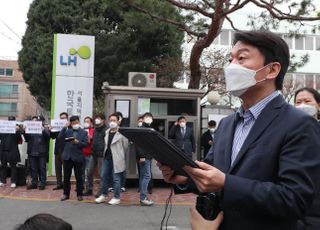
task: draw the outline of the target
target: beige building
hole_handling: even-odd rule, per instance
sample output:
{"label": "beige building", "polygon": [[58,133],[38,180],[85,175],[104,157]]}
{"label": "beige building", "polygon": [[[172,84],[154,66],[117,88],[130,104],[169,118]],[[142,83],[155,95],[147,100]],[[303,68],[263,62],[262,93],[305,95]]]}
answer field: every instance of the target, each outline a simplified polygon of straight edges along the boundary
{"label": "beige building", "polygon": [[28,86],[24,81],[22,74],[19,70],[18,63],[17,61],[7,60],[0,60],[0,119],[6,121],[8,116],[15,116],[17,121],[21,121],[25,119],[29,116],[38,115],[41,108],[36,102],[34,98],[30,93],[27,87]]}

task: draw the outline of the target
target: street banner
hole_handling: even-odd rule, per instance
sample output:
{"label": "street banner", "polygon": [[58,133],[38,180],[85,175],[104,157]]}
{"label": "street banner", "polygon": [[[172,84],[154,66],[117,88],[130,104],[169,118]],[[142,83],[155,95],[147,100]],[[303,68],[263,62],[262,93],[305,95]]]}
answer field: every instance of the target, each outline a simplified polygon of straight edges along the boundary
{"label": "street banner", "polygon": [[[95,40],[95,36],[64,34],[55,34],[54,37],[53,63],[52,80],[51,116],[51,120],[59,119],[59,114],[62,112],[66,112],[70,115],[78,115],[81,122],[85,116],[92,116],[93,102],[94,74],[94,62]],[[50,144],[49,161],[49,176],[52,172],[53,156],[52,152],[53,148],[53,143]]]}
{"label": "street banner", "polygon": [[16,121],[10,121],[4,120],[0,120],[0,133],[7,134],[11,134],[16,133]]}
{"label": "street banner", "polygon": [[41,134],[42,132],[42,121],[25,121],[24,120],[23,125],[25,128],[25,133],[28,134]]}
{"label": "street banner", "polygon": [[60,132],[65,125],[66,125],[67,121],[68,120],[62,119],[64,120],[60,119],[56,119],[58,120],[51,120],[51,132]]}

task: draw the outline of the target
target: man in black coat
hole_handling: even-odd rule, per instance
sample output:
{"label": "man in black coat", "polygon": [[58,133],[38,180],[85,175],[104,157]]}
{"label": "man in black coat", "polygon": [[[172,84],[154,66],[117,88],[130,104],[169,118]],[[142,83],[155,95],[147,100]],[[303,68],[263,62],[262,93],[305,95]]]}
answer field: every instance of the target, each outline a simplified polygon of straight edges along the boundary
{"label": "man in black coat", "polygon": [[[0,179],[0,187],[4,186],[6,184],[7,170],[7,163],[9,163],[11,170],[11,187],[15,189],[17,182],[17,169],[16,164],[21,161],[20,154],[18,147],[19,146],[17,145],[22,143],[22,139],[20,130],[19,126],[16,126],[16,133],[14,134],[1,134],[0,137],[0,144],[1,142],[0,149],[0,158],[1,162],[0,173],[1,178]],[[11,116],[7,118],[9,119],[7,120],[15,120],[15,116]]]}
{"label": "man in black coat", "polygon": [[[31,170],[32,183],[26,187],[29,189],[35,189],[39,187],[39,190],[44,190],[46,185],[47,173],[46,164],[48,159],[49,153],[49,148],[50,132],[48,127],[44,127],[43,126],[41,134],[24,134],[25,139],[28,144],[27,153],[30,160]],[[43,116],[34,116],[31,121],[41,121],[44,125],[44,121],[45,121]]]}
{"label": "man in black coat", "polygon": [[[52,189],[55,190],[63,189],[62,170],[63,162],[62,157],[62,153],[65,145],[65,141],[64,138],[59,138],[59,133],[61,132],[52,132],[51,130],[50,135],[50,136],[52,139],[56,139],[54,151],[55,159],[55,169],[57,185]],[[66,112],[62,112],[59,116],[61,120],[68,120],[68,115]],[[65,127],[63,128],[64,130],[67,129],[68,123],[69,122],[67,122]]]}
{"label": "man in black coat", "polygon": [[[94,174],[97,168],[100,176],[100,172],[103,160],[104,150],[105,144],[105,140],[104,140],[107,128],[105,122],[105,116],[104,114],[100,114],[95,116],[95,127],[93,137],[92,147],[92,151],[89,166],[88,176],[88,180],[93,180]],[[92,189],[94,188],[88,188],[87,192],[86,190],[84,194],[85,195],[92,195]],[[95,196],[99,197],[100,193]]]}
{"label": "man in black coat", "polygon": [[179,148],[184,152],[186,156],[192,159],[192,155],[195,151],[195,140],[192,127],[187,126],[187,121],[185,117],[184,116],[180,116],[172,127],[170,128],[168,136],[172,139],[175,139],[175,145]]}
{"label": "man in black coat", "polygon": [[205,158],[207,154],[213,143],[214,135],[216,126],[216,122],[214,120],[210,120],[208,123],[208,130],[202,134],[201,139],[201,145],[204,149],[204,153],[203,158]]}

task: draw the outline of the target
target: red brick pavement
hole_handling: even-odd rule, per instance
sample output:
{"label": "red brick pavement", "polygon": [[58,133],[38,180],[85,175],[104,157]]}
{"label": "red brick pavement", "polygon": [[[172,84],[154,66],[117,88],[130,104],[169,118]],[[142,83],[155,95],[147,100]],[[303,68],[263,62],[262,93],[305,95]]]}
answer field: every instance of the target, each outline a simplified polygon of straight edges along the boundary
{"label": "red brick pavement", "polygon": [[[7,183],[5,187],[0,187],[0,198],[17,199],[25,200],[48,201],[59,201],[62,194],[62,190],[58,190],[54,191],[53,189],[56,185],[48,185],[45,190],[37,190],[39,189],[31,190],[27,190],[25,186],[14,188],[10,188],[10,183]],[[170,188],[154,188],[153,193],[147,195],[157,204],[165,204],[168,197],[170,193]],[[136,188],[129,188],[127,192],[121,193],[121,204],[139,204],[139,194]],[[176,205],[191,205],[195,203],[196,196],[193,194],[184,194],[182,195],[173,195],[172,199],[172,203]],[[72,184],[71,193],[71,197],[70,201],[76,201],[76,195],[74,191],[75,189],[75,184]],[[83,202],[94,202],[95,196],[85,196]],[[98,189],[98,184],[94,184],[94,195]],[[109,197],[112,198],[112,193],[109,193]]]}

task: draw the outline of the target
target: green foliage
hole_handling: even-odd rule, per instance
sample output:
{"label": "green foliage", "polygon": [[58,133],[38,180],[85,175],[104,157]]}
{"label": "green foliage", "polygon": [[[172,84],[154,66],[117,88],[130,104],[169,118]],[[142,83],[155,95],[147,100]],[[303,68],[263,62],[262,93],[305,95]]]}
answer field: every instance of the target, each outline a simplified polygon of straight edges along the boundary
{"label": "green foliage", "polygon": [[[96,99],[100,100],[102,92],[101,87],[103,82],[107,81],[112,85],[127,85],[129,71],[153,71],[155,66],[159,69],[163,60],[172,59],[181,64],[181,45],[183,41],[183,33],[176,30],[173,26],[152,20],[143,13],[139,13],[126,6],[121,4],[116,0],[34,0],[30,7],[28,14],[27,29],[22,41],[23,48],[19,53],[19,66],[32,94],[43,107],[50,108],[51,92],[53,33],[95,35],[95,77],[94,94]],[[170,5],[162,1],[140,0],[141,4],[145,4],[152,11],[156,11],[162,15],[180,20],[179,12]],[[175,69],[172,74],[177,77],[181,69]],[[161,78],[166,78],[160,75]]]}

